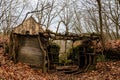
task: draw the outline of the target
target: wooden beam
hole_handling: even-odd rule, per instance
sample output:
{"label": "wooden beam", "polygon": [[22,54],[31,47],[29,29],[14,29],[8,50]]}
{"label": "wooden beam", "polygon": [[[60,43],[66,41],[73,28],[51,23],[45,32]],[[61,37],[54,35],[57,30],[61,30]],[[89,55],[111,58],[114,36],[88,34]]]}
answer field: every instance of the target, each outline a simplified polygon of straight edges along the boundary
{"label": "wooden beam", "polygon": [[39,33],[42,34],[46,37],[48,37],[54,40],[81,40],[88,39],[95,40],[100,39],[100,35],[98,34],[93,33],[89,34],[85,34],[85,33],[79,35],[77,34],[71,34],[73,33],[69,34],[63,34],[57,33],[57,34],[53,32],[49,31],[50,32]]}

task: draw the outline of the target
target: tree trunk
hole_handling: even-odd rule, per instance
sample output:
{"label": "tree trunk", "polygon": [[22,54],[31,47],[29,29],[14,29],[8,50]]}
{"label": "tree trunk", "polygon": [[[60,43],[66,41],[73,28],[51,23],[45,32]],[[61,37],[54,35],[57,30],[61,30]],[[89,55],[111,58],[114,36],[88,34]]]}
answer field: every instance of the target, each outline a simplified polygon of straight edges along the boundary
{"label": "tree trunk", "polygon": [[99,11],[98,9],[99,16],[100,28],[101,39],[102,49],[102,57],[103,55],[102,60],[104,60],[104,56],[103,52],[105,48],[104,43],[103,32],[102,19],[102,14],[101,10],[102,12],[101,8],[102,4],[101,6],[101,0],[97,0],[98,6]]}

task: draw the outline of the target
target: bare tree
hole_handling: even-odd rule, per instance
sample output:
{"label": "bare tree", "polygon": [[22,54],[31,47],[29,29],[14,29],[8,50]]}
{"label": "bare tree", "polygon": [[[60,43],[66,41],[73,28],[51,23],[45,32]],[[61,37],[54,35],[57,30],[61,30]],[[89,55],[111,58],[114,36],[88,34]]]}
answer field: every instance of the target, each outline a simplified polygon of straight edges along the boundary
{"label": "bare tree", "polygon": [[[1,9],[2,12],[0,13],[1,15],[0,16],[1,26],[0,24],[1,28],[1,29],[4,34],[8,34],[9,32],[10,31],[11,31],[13,27],[16,23],[20,17],[23,11],[25,6],[24,5],[20,5],[23,3],[19,4],[21,3],[17,0],[16,1],[12,0],[1,0],[1,2],[0,6],[2,10]],[[19,8],[21,8],[22,7],[21,11],[20,9],[18,10],[20,11],[17,11],[18,9]],[[16,14],[16,10],[17,12],[19,13],[17,14]],[[20,7],[18,7],[19,5]]]}
{"label": "bare tree", "polygon": [[[115,27],[116,37],[116,39],[119,39],[120,38],[119,35],[120,37],[119,33],[120,23],[119,25],[120,21],[119,22],[120,18],[120,11],[119,13],[120,9],[120,6],[117,0],[113,1],[114,3],[114,7],[112,7],[112,5],[109,0],[109,8],[110,16],[108,16],[111,20],[113,23]],[[106,13],[106,15],[107,15],[107,14]]]}
{"label": "bare tree", "polygon": [[[102,4],[101,10],[101,14],[105,14],[100,16],[102,17],[102,28],[103,34],[104,34],[108,35],[110,39],[115,39],[113,38],[118,39],[119,39],[119,34],[120,36],[119,30],[120,22],[119,18],[120,19],[119,15],[120,15],[119,13],[120,9],[119,1],[117,0],[108,0],[110,1],[106,0],[101,0],[101,6]],[[98,12],[99,10],[99,6],[97,2],[99,2],[99,0],[93,1],[95,0],[85,0],[87,1],[83,1],[82,3],[85,9],[84,8],[84,12],[86,16],[87,17],[83,17],[84,20],[87,26],[86,27],[88,26],[90,28],[85,28],[89,30],[86,31],[94,31],[98,33],[100,33],[101,29],[99,28],[101,28],[99,24],[100,24]]]}
{"label": "bare tree", "polygon": [[55,8],[56,8],[57,4],[56,6],[56,0],[52,0],[52,1],[47,0],[41,1],[43,0],[38,0],[35,10],[36,11],[37,11],[35,14],[35,15],[37,18],[39,23],[43,25],[44,27],[45,25],[46,30],[51,26],[52,22],[56,17],[58,15]]}

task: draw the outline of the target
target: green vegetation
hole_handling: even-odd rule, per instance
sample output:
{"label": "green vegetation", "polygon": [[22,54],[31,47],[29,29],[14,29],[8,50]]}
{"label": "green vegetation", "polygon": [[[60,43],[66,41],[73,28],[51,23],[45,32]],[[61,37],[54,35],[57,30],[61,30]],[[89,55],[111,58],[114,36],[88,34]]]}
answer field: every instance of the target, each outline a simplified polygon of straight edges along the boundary
{"label": "green vegetation", "polygon": [[67,59],[68,55],[65,53],[63,55],[62,53],[59,57],[59,64],[61,65],[65,65],[63,66],[68,65],[73,61],[71,59]]}
{"label": "green vegetation", "polygon": [[77,55],[78,55],[80,51],[79,48],[81,46],[77,46],[77,47],[70,48],[67,53],[64,53],[59,56],[59,63],[62,65],[66,65],[73,64],[76,59],[77,61]]}

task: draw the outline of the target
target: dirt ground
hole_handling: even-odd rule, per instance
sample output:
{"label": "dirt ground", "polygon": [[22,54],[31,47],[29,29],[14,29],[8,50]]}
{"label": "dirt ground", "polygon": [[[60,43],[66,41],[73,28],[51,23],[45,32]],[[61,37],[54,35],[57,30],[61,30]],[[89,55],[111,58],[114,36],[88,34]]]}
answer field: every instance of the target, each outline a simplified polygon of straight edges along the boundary
{"label": "dirt ground", "polygon": [[3,54],[3,50],[4,49],[0,48],[0,79],[3,80],[120,80],[120,61],[112,62],[113,61],[109,62],[101,62],[97,63],[96,68],[97,69],[89,72],[83,73],[81,73],[76,75],[70,74],[66,74],[62,72],[57,71],[52,73],[42,73],[42,71],[40,70],[34,70],[25,64],[20,63],[14,64],[10,59],[9,61],[7,54],[5,57]]}

